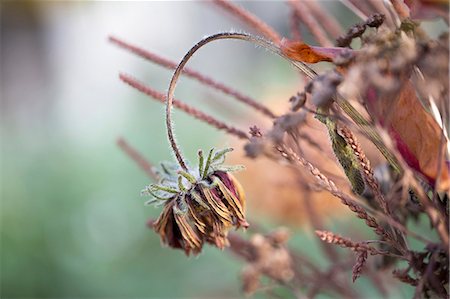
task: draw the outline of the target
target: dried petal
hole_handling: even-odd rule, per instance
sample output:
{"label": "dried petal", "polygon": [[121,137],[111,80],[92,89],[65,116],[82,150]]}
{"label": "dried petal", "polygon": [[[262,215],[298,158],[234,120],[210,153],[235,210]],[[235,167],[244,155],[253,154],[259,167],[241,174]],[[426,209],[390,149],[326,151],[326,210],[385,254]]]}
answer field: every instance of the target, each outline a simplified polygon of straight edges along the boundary
{"label": "dried petal", "polygon": [[[165,203],[163,210],[159,217],[152,225],[155,231],[160,235],[162,243],[174,248],[183,249],[187,255],[199,253],[205,241],[221,249],[230,245],[227,237],[230,227],[247,227],[248,224],[245,219],[245,196],[239,183],[231,174],[217,169],[227,168],[222,165],[225,155],[233,149],[226,149],[221,151],[210,151],[206,161],[204,161],[202,152],[199,150],[199,167],[198,176],[191,175],[195,171],[187,170],[162,168],[165,176],[161,178],[159,183],[149,186],[158,191],[170,192],[169,198],[156,199]],[[160,197],[154,192],[147,192],[149,196]]]}

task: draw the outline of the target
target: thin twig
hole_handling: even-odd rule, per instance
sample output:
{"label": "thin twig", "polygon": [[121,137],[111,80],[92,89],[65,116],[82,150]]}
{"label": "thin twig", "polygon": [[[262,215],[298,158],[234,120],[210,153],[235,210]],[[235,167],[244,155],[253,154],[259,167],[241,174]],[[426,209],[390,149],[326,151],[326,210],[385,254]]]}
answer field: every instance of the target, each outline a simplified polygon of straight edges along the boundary
{"label": "thin twig", "polygon": [[[259,103],[254,99],[235,90],[233,88],[216,81],[209,77],[189,68],[184,68],[182,74],[197,80],[204,85],[209,86],[225,94],[233,97],[239,101],[251,107],[269,117],[272,118],[277,117],[269,108],[264,105]],[[109,40],[113,43],[145,59],[153,62],[168,69],[175,70],[177,66],[175,62],[137,46],[126,42],[114,36],[110,36]]]}
{"label": "thin twig", "polygon": [[383,1],[375,0],[368,0],[369,5],[371,5],[374,9],[376,12],[381,13],[384,15],[385,15],[386,19],[385,21],[389,27],[391,27],[395,25],[395,23],[389,11],[385,6]]}
{"label": "thin twig", "polygon": [[295,41],[301,41],[302,39],[302,34],[300,28],[300,20],[298,16],[295,12],[296,11],[292,11],[290,15],[290,19],[289,21],[290,25],[291,39]]}
{"label": "thin twig", "polygon": [[117,144],[123,151],[126,154],[148,175],[152,180],[157,181],[158,179],[158,175],[154,172],[153,167],[149,161],[148,163],[148,160],[144,158],[142,154],[140,153],[133,147],[124,139],[124,138],[120,137],[117,140]]}
{"label": "thin twig", "polygon": [[319,44],[324,47],[331,47],[333,44],[327,36],[316,19],[312,15],[308,7],[300,2],[296,0],[289,0],[289,4],[311,33]]}
{"label": "thin twig", "polygon": [[280,35],[270,26],[257,17],[253,14],[239,6],[234,4],[229,1],[223,0],[215,0],[214,3],[238,18],[245,23],[258,32],[261,33],[266,37],[275,43],[279,44],[281,40]]}
{"label": "thin twig", "polygon": [[394,9],[401,20],[403,20],[410,17],[410,12],[408,7],[404,2],[403,0],[390,0],[391,3]]}
{"label": "thin twig", "polygon": [[316,20],[320,20],[320,23],[325,30],[331,37],[335,39],[343,33],[343,29],[335,17],[330,14],[322,7],[320,5],[316,0],[309,0],[301,2],[305,5],[307,5],[314,16]]}
{"label": "thin twig", "polygon": [[[193,107],[184,103],[181,101],[174,99],[173,103],[175,107],[200,120],[220,130],[223,130],[228,133],[241,139],[248,139],[247,133],[223,122],[216,119],[212,116],[200,111]],[[147,86],[141,82],[130,76],[122,73],[119,76],[121,80],[129,85],[134,88],[160,102],[163,103],[165,102],[165,95]]]}
{"label": "thin twig", "polygon": [[366,20],[368,16],[369,16],[371,12],[367,5],[364,1],[354,0],[339,0],[356,15],[362,20]]}
{"label": "thin twig", "polygon": [[[315,208],[310,200],[303,200],[302,202],[305,209],[306,214],[308,215],[308,219],[315,231],[323,229],[324,225],[323,225],[321,217],[317,214],[317,212]],[[336,261],[339,257],[339,255],[337,251],[332,247],[329,244],[323,243],[321,241],[320,245],[325,254],[331,262],[332,262]],[[310,198],[310,196],[311,190],[307,190],[305,196],[306,199]]]}

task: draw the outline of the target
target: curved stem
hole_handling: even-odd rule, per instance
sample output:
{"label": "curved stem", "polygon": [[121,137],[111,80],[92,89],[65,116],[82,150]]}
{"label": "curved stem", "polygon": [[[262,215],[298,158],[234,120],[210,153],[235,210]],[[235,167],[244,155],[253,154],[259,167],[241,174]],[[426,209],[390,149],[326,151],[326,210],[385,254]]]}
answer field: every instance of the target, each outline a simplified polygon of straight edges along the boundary
{"label": "curved stem", "polygon": [[[237,33],[228,32],[224,33],[220,33],[209,36],[201,40],[188,51],[176,68],[171,80],[167,94],[166,107],[166,122],[168,137],[170,144],[178,162],[183,169],[187,171],[187,167],[177,143],[173,133],[173,128],[171,115],[171,111],[176,84],[185,66],[194,53],[202,47],[212,41],[223,39],[236,39],[248,41],[261,46],[281,56],[286,58],[277,46],[263,38],[243,33]],[[306,72],[308,68],[301,63],[297,63],[303,66],[302,70]]]}

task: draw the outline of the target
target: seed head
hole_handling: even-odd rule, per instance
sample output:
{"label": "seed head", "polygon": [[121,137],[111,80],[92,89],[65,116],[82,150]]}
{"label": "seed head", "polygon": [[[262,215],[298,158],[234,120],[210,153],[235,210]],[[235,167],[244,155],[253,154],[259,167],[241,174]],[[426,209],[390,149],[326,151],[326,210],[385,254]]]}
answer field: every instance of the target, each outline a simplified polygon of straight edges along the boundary
{"label": "seed head", "polygon": [[159,173],[160,178],[158,184],[152,184],[143,189],[143,194],[154,197],[146,203],[164,203],[163,211],[153,225],[154,230],[159,234],[163,243],[171,247],[184,250],[187,255],[200,253],[205,241],[221,249],[229,245],[227,235],[230,228],[249,227],[244,215],[245,205],[245,197],[241,185],[230,172],[240,170],[242,166],[227,167],[223,165],[226,153],[233,149],[226,149],[218,152],[211,149],[205,161],[202,151],[198,151],[199,161],[198,171],[183,170],[174,164],[162,164],[162,169]]}

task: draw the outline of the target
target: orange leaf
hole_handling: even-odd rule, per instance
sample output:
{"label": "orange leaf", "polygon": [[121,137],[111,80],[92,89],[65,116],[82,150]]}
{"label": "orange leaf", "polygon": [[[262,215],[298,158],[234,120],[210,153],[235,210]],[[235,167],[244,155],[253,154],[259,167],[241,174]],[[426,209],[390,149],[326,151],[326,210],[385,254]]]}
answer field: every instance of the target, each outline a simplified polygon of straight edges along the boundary
{"label": "orange leaf", "polygon": [[323,61],[332,62],[338,55],[343,54],[348,55],[350,51],[352,53],[356,53],[357,51],[348,48],[336,47],[321,47],[311,46],[301,42],[297,41],[291,41],[284,38],[280,44],[280,48],[283,54],[290,58],[290,59],[307,63],[315,63]]}
{"label": "orange leaf", "polygon": [[[320,47],[313,47],[301,42],[295,41],[290,41],[284,38],[281,42],[281,49],[282,53],[288,57],[293,60],[300,61],[307,63],[315,63],[325,61],[332,62],[332,55],[329,53],[324,53],[317,49]],[[325,47],[321,49],[326,49]]]}

